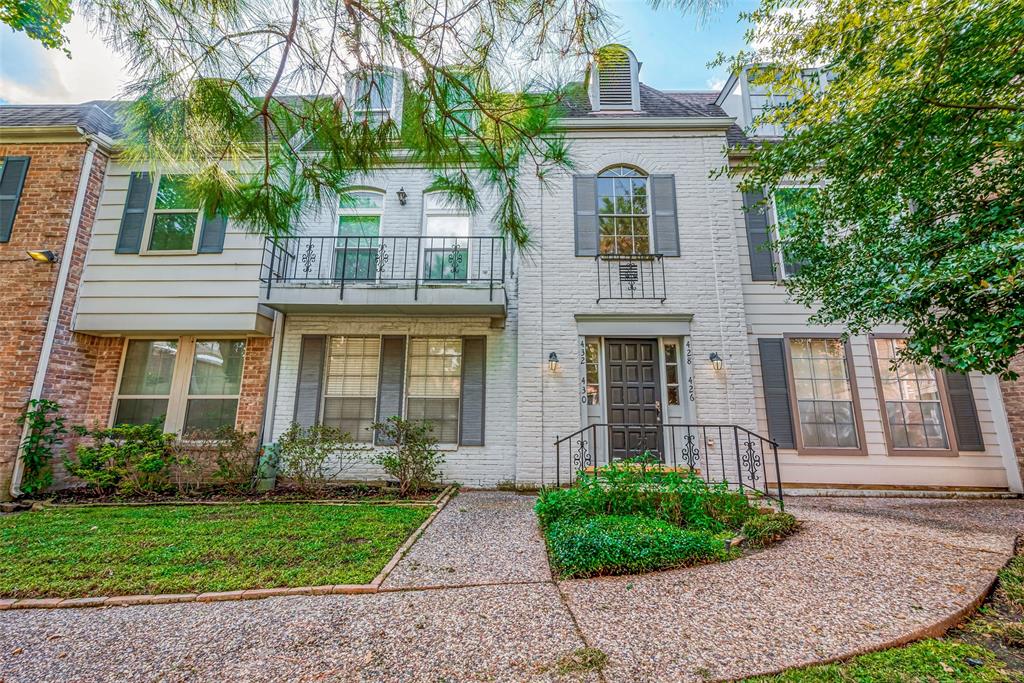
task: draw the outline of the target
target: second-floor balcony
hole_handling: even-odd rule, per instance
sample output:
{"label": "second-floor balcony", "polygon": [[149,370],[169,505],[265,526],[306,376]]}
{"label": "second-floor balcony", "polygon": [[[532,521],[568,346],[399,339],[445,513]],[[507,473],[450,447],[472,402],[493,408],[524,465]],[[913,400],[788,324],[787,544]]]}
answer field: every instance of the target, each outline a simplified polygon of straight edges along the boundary
{"label": "second-floor balcony", "polygon": [[261,267],[261,302],[273,308],[293,312],[322,312],[444,314],[504,316],[506,307],[506,283],[511,274],[511,260],[503,238],[468,236],[357,237],[295,236],[266,240]]}
{"label": "second-floor balcony", "polygon": [[597,280],[597,302],[612,300],[640,300],[657,301],[663,303],[666,299],[666,283],[663,256],[659,254],[601,254],[595,257]]}

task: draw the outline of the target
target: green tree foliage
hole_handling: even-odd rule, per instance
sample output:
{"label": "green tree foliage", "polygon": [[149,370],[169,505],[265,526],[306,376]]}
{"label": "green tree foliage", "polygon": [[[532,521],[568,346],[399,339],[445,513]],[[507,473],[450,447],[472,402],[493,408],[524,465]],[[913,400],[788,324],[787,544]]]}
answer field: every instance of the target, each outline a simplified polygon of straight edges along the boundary
{"label": "green tree foliage", "polygon": [[[767,188],[768,192],[791,180],[825,184],[809,201],[798,201],[780,230],[787,260],[804,264],[786,283],[795,300],[815,308],[814,323],[843,325],[854,335],[886,323],[905,324],[911,336],[906,356],[938,367],[1013,375],[1007,363],[1024,345],[1024,2],[1020,0],[946,0],[820,0],[811,5],[801,0],[766,0],[748,17],[756,26],[748,37],[761,48],[738,55],[733,68],[748,63],[767,65],[751,71],[754,79],[790,101],[767,111],[760,122],[781,125],[788,132],[779,142],[754,148],[747,164],[731,171],[743,176],[743,189]],[[826,85],[800,71],[812,65],[826,65],[830,77]]]}
{"label": "green tree foliage", "polygon": [[31,38],[38,41],[48,48],[63,50],[67,53],[66,45],[68,40],[63,31],[73,15],[70,0],[0,0],[0,21],[16,31],[23,31]]}
{"label": "green tree foliage", "polygon": [[[415,163],[435,171],[435,186],[470,208],[476,208],[478,191],[493,192],[500,202],[494,218],[501,231],[522,246],[529,241],[518,190],[521,172],[538,174],[569,165],[565,143],[550,129],[566,91],[554,77],[560,63],[589,54],[603,30],[604,13],[599,4],[583,0],[470,0],[453,4],[402,0],[200,0],[184,3],[155,0],[88,0],[88,13],[114,47],[129,57],[129,71],[126,154],[130,158],[158,163],[181,163],[196,170],[190,188],[211,212],[217,210],[244,221],[253,231],[277,237],[290,232],[304,209],[331,201],[355,174],[398,163]],[[388,115],[384,110],[397,99],[402,101],[402,117]]]}

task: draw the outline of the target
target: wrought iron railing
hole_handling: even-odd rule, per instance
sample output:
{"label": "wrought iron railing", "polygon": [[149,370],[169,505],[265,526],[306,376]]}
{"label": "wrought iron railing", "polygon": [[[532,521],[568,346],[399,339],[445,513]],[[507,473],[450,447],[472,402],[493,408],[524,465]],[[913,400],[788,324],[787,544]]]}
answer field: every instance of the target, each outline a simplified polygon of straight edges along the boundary
{"label": "wrought iron railing", "polygon": [[267,299],[276,285],[292,283],[338,287],[342,300],[347,285],[413,286],[415,299],[422,285],[468,285],[489,287],[492,301],[495,287],[503,285],[511,270],[504,239],[500,237],[424,237],[358,237],[296,236],[266,239],[264,246],[260,280],[266,288]]}
{"label": "wrought iron railing", "polygon": [[613,452],[630,457],[643,456],[647,452],[663,465],[682,471],[692,471],[709,483],[725,482],[737,488],[756,491],[781,503],[783,494],[778,456],[778,447],[775,442],[738,425],[696,425],[674,424],[652,425],[616,424],[591,424],[566,437],[555,439],[555,482],[557,486],[572,485],[580,472],[594,472],[614,459]]}
{"label": "wrought iron railing", "polygon": [[666,285],[663,258],[662,254],[636,254],[630,255],[602,254],[595,257],[597,273],[598,294],[597,301],[608,300],[657,300],[664,303],[666,297]]}

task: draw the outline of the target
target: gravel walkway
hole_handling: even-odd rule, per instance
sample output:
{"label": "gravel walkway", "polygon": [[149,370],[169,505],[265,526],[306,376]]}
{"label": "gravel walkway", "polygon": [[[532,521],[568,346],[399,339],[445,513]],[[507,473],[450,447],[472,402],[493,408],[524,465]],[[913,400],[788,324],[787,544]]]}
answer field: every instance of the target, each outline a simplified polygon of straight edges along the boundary
{"label": "gravel walkway", "polygon": [[[970,603],[1011,555],[1014,536],[1024,531],[1024,501],[957,501],[874,499],[797,499],[790,507],[806,523],[802,533],[773,548],[729,563],[639,576],[551,583],[540,538],[530,513],[531,499],[513,494],[465,493],[454,499],[407,555],[386,584],[398,590],[371,595],[294,597],[242,602],[93,609],[0,611],[0,681],[7,683],[62,681],[509,681],[598,680],[595,673],[559,672],[557,661],[586,644],[608,653],[605,681],[701,681],[744,676],[875,648],[942,620]],[[414,586],[460,583],[507,583],[509,585],[415,590]]]}
{"label": "gravel walkway", "polygon": [[544,543],[537,525],[533,508],[535,497],[501,492],[468,492],[455,497],[436,519],[384,583],[383,588],[398,588],[460,585],[490,583],[517,583],[552,580]]}

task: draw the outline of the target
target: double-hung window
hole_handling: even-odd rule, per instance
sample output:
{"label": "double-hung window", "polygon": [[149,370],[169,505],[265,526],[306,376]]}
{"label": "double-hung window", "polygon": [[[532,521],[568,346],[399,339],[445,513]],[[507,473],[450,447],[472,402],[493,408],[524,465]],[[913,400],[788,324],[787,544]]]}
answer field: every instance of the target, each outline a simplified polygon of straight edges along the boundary
{"label": "double-hung window", "polygon": [[434,337],[413,337],[409,340],[406,415],[409,420],[430,422],[433,428],[433,436],[442,444],[455,444],[459,442],[459,426],[462,371],[462,339],[457,337],[446,338]]}
{"label": "double-hung window", "polygon": [[191,252],[196,249],[202,212],[198,203],[187,188],[188,176],[177,174],[162,174],[159,178],[152,208],[147,245],[148,252]]}
{"label": "double-hung window", "polygon": [[363,74],[354,80],[352,95],[352,109],[356,121],[367,121],[373,124],[379,124],[393,117],[397,92],[397,81],[395,74],[384,71],[371,71]]}
{"label": "double-hung window", "polygon": [[384,193],[376,190],[351,190],[343,193],[339,199],[338,216],[338,236],[336,241],[334,275],[335,279],[373,281],[377,275],[377,256],[380,245],[380,236],[384,202]]}
{"label": "double-hung window", "polygon": [[812,187],[794,187],[778,187],[773,195],[774,228],[775,232],[774,239],[776,243],[775,259],[779,269],[778,276],[783,279],[798,272],[802,264],[784,253],[783,242],[787,235],[787,227],[797,220],[798,215],[808,211],[810,205],[814,200],[818,188]]}
{"label": "double-hung window", "polygon": [[371,426],[375,420],[376,411],[381,344],[381,337],[338,336],[331,338],[324,387],[323,423],[348,433],[354,441],[368,443],[374,438]]}
{"label": "double-hung window", "polygon": [[839,338],[787,338],[787,343],[794,395],[795,413],[798,423],[798,446],[804,449],[861,449],[855,395],[847,353],[847,345]]}
{"label": "double-hung window", "polygon": [[179,433],[214,430],[235,426],[241,385],[245,346],[245,341],[240,339],[215,339],[197,340],[188,337],[177,339],[132,339],[127,341],[116,397],[113,424],[144,424],[159,420],[165,431]]}
{"label": "double-hung window", "polygon": [[443,193],[436,192],[426,194],[424,199],[425,211],[422,245],[422,277],[426,280],[437,281],[466,282],[469,271],[470,249],[470,214],[457,206]]}
{"label": "double-hung window", "polygon": [[900,354],[906,345],[906,339],[883,337],[874,337],[872,341],[876,368],[884,408],[887,430],[892,448],[896,450],[950,451],[942,389],[939,377],[935,370],[928,365],[899,360]]}
{"label": "double-hung window", "polygon": [[600,174],[597,179],[598,211],[600,236],[599,249],[601,254],[629,255],[650,253],[650,210],[648,177],[631,167],[619,166],[608,169]]}

